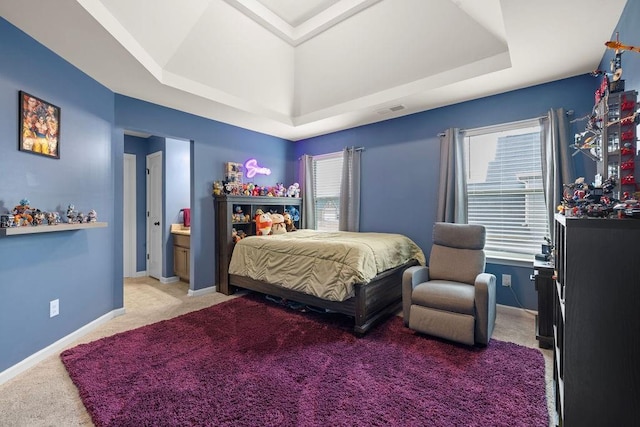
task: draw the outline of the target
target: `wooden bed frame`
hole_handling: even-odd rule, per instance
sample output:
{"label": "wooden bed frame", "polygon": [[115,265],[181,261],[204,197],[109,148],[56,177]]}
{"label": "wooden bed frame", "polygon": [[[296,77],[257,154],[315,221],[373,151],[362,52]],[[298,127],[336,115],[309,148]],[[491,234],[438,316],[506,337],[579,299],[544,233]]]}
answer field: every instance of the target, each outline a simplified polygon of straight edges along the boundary
{"label": "wooden bed frame", "polygon": [[356,335],[362,335],[369,331],[374,325],[388,316],[399,312],[402,307],[402,274],[409,267],[418,265],[417,260],[412,260],[402,265],[386,271],[378,275],[367,284],[354,284],[355,296],[341,302],[327,300],[269,283],[252,279],[241,275],[229,274],[229,285],[258,292],[265,294],[340,313],[354,318],[354,331]]}

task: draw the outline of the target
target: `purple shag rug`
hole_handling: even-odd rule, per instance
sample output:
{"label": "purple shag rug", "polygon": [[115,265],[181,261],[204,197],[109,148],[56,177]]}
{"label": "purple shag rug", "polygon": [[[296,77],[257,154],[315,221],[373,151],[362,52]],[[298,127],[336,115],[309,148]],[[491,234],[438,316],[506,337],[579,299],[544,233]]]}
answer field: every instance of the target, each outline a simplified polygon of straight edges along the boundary
{"label": "purple shag rug", "polygon": [[417,334],[403,326],[402,318],[394,317],[359,339],[351,333],[352,321],[344,316],[299,312],[279,306],[257,296],[249,295],[181,316],[80,345],[62,352],[61,358],[95,424],[99,426],[477,426],[548,426],[545,386],[544,359],[539,350],[493,339],[486,348],[470,348]]}

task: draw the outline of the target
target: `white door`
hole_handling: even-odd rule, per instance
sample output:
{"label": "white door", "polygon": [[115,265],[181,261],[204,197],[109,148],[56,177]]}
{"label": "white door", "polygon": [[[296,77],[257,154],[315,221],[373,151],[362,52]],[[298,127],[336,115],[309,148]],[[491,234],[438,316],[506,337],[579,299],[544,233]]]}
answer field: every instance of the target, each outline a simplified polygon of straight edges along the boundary
{"label": "white door", "polygon": [[146,164],[147,166],[147,271],[148,275],[157,279],[161,280],[162,276],[162,264],[163,260],[162,243],[163,228],[162,219],[162,152],[157,152],[147,156]]}
{"label": "white door", "polygon": [[136,200],[136,155],[124,153],[124,177],[123,181],[124,187],[123,192],[124,196],[123,217],[123,269],[124,277],[135,277],[137,272],[136,259]]}

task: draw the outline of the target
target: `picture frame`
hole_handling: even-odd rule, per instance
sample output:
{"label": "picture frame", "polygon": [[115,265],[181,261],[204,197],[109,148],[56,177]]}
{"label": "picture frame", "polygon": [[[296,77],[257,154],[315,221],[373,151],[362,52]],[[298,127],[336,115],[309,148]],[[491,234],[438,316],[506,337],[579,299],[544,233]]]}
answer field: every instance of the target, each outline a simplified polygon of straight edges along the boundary
{"label": "picture frame", "polygon": [[19,91],[19,150],[51,158],[60,159],[60,119],[61,111],[59,107],[28,93],[23,91]]}

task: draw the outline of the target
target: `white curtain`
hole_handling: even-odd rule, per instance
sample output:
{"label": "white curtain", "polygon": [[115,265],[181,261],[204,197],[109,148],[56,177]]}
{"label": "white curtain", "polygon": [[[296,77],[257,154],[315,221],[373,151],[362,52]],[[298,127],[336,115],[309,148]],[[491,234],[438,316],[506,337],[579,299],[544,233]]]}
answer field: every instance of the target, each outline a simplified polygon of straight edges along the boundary
{"label": "white curtain", "polygon": [[360,198],[361,176],[360,168],[361,160],[361,153],[362,149],[352,147],[343,149],[343,163],[341,184],[340,197],[339,231],[351,231],[355,232],[359,231],[360,211]]}
{"label": "white curtain", "polygon": [[300,159],[299,164],[299,175],[300,179],[302,203],[301,222],[301,228],[315,228],[315,209],[314,186],[313,160],[312,156],[304,154]]}
{"label": "white curtain", "polygon": [[467,187],[463,145],[464,139],[464,133],[457,128],[449,128],[440,138],[440,173],[436,221],[440,222],[459,223],[467,223],[468,212],[467,207]]}
{"label": "white curtain", "polygon": [[562,198],[563,184],[575,182],[575,173],[571,156],[569,152],[571,142],[569,120],[564,109],[551,109],[548,113],[546,119],[541,119],[542,135],[541,154],[543,183],[550,235],[553,242],[555,236],[554,227],[554,216],[556,209]]}

